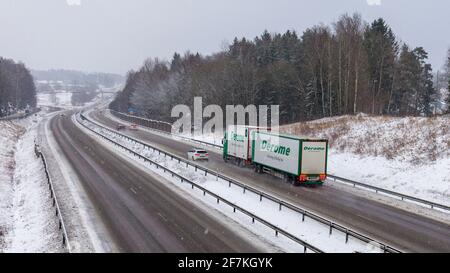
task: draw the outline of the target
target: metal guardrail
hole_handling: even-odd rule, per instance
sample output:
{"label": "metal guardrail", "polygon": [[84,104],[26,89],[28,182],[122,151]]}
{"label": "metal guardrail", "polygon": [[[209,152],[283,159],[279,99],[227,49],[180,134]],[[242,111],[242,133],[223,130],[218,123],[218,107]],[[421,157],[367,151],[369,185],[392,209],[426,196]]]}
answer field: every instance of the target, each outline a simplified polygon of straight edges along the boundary
{"label": "metal guardrail", "polygon": [[[423,204],[431,207],[431,209],[439,208],[446,211],[450,212],[450,207],[442,204],[436,203],[430,201],[396,192],[367,184],[359,182],[333,175],[328,175],[328,177],[333,179],[336,182],[340,182],[356,185],[360,187],[369,189],[373,190],[377,193],[381,192],[393,196],[400,197],[402,201],[408,200]],[[162,131],[151,127],[151,123],[145,122],[145,118],[134,116],[129,115],[119,112],[110,109],[110,112],[117,117],[126,120],[130,121],[149,128],[156,131],[170,135],[173,135],[169,132]],[[191,141],[199,143],[203,145],[210,146],[220,149],[224,148],[219,145],[202,141],[187,137],[183,136],[175,135],[178,137]]]}
{"label": "metal guardrail", "polygon": [[440,204],[436,203],[426,200],[411,196],[400,193],[385,189],[374,186],[359,182],[333,175],[328,175],[329,178],[333,179],[333,181],[338,182],[350,184],[352,184],[354,187],[357,186],[373,190],[377,193],[382,193],[398,197],[400,197],[402,201],[407,200],[408,200],[423,204],[431,207],[431,209],[439,208],[450,212],[450,207]]}
{"label": "metal guardrail", "polygon": [[[218,203],[222,202],[233,208],[233,212],[239,211],[244,214],[250,217],[253,223],[257,221],[275,231],[275,236],[281,234],[304,247],[304,253],[306,253],[308,249],[316,253],[323,253],[323,251],[316,247],[291,234],[283,229],[274,225],[250,212],[243,208],[229,201],[218,195],[183,176],[178,174],[170,169],[138,153],[137,153],[130,149],[105,136],[84,124],[84,123],[77,120],[81,125],[87,129],[92,132],[116,146],[144,161],[154,165],[159,169],[162,169],[164,173],[169,172],[171,176],[179,179],[181,183],[187,182],[191,185],[192,189],[196,188],[203,192],[203,196],[207,194],[211,196],[216,199]],[[82,114],[80,114],[81,118],[103,129],[110,130],[91,121]]]}
{"label": "metal guardrail", "polygon": [[401,253],[401,251],[362,234],[345,227],[306,210],[298,207],[292,204],[270,195],[236,180],[189,161],[180,157],[128,136],[106,127],[90,120],[82,114],[81,115],[82,119],[86,120],[95,125],[103,129],[113,133],[121,137],[129,140],[135,143],[159,152],[159,153],[169,157],[172,160],[176,160],[180,163],[182,162],[188,166],[194,167],[196,171],[201,170],[207,175],[208,173],[229,183],[229,187],[233,185],[241,187],[244,193],[248,191],[260,196],[260,202],[264,198],[278,204],[280,211],[284,207],[289,209],[301,215],[303,221],[305,221],[305,216],[329,227],[329,234],[331,235],[334,229],[344,233],[346,238],[346,244],[350,236],[365,243],[377,243],[385,253]]}
{"label": "metal guardrail", "polygon": [[0,117],[0,120],[7,121],[22,119],[26,118],[41,111],[41,109],[40,108],[36,108],[36,109],[28,113],[16,114],[15,114],[8,116]]}
{"label": "metal guardrail", "polygon": [[[214,148],[222,149],[222,146],[212,143],[176,134],[172,134],[171,130],[172,126],[170,123],[159,121],[144,118],[126,114],[109,109],[112,115],[116,116],[116,117],[145,127],[160,133],[176,137],[192,142],[195,142],[207,146],[216,147]],[[161,126],[161,124],[165,124],[165,126]]]}
{"label": "metal guardrail", "polygon": [[52,206],[55,207],[55,216],[58,217],[58,227],[62,234],[62,242],[63,246],[65,246],[68,252],[71,253],[71,248],[63,218],[61,212],[59,204],[56,196],[51,178],[48,169],[48,165],[44,155],[40,150],[38,145],[35,141],[35,152],[36,156],[41,158],[43,164],[47,182],[49,187],[50,195],[51,200],[52,198]]}

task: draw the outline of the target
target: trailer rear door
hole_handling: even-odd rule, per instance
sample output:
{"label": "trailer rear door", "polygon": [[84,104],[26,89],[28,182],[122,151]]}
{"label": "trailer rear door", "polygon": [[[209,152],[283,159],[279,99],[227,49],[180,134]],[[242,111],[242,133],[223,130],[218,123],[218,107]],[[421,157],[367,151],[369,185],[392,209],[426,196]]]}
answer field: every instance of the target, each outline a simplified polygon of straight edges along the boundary
{"label": "trailer rear door", "polygon": [[302,141],[301,162],[301,174],[311,175],[315,175],[326,174],[327,162],[327,141]]}

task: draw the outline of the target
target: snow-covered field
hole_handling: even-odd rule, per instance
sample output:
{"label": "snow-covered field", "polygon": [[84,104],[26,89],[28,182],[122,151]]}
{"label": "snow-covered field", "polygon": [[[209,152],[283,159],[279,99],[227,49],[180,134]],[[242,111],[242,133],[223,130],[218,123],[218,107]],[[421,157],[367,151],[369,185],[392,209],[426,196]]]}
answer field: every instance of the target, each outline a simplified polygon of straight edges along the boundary
{"label": "snow-covered field", "polygon": [[1,129],[1,146],[0,144],[2,166],[0,166],[0,227],[1,231],[0,238],[0,252],[59,252],[63,251],[57,224],[47,186],[42,162],[34,155],[34,141],[37,131],[38,117],[30,117],[23,120],[12,122],[0,122]]}
{"label": "snow-covered field", "polygon": [[326,138],[330,140],[329,173],[357,181],[443,204],[450,205],[450,121],[449,117],[423,118],[416,118],[372,117],[363,115],[321,119],[314,121],[289,125],[281,127],[280,131],[293,134],[321,138]]}
{"label": "snow-covered field", "polygon": [[[91,128],[142,155],[185,177],[231,202],[242,207],[269,222],[274,223],[279,227],[326,252],[367,252],[380,251],[377,247],[351,238],[347,244],[345,242],[345,234],[335,231],[330,236],[328,226],[307,218],[303,223],[299,214],[286,208],[279,210],[278,204],[264,199],[260,202],[259,196],[249,192],[243,193],[242,189],[236,186],[229,187],[228,182],[220,179],[213,175],[206,175],[202,172],[197,172],[194,167],[181,164],[176,160],[172,160],[139,144],[135,144],[129,141],[120,138],[115,134],[91,125],[87,122],[84,123]],[[274,231],[260,224],[253,224],[250,218],[240,213],[233,213],[233,209],[225,204],[217,203],[215,199],[211,197],[204,197],[202,191],[192,189],[188,183],[180,183],[179,179],[175,178],[159,169],[154,166],[137,159],[125,153],[134,160],[140,162],[148,169],[159,174],[171,182],[173,186],[182,190],[218,213],[226,215],[237,223],[239,223],[258,236],[267,240],[281,250],[289,252],[303,252],[303,247],[282,236],[275,237]],[[112,149],[122,152],[124,152],[112,145],[108,145]]]}
{"label": "snow-covered field", "polygon": [[39,93],[37,95],[37,102],[38,106],[54,106],[67,107],[71,107],[72,105],[71,99],[72,97],[72,93],[59,93],[55,94]]}

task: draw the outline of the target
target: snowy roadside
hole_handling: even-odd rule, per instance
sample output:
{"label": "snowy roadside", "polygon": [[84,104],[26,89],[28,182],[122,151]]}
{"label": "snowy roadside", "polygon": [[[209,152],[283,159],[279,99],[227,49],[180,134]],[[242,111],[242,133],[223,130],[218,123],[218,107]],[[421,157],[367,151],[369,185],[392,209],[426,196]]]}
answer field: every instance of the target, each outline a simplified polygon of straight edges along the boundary
{"label": "snowy roadside", "polygon": [[345,178],[390,190],[408,195],[417,197],[437,203],[450,206],[450,158],[441,159],[437,161],[424,165],[416,165],[398,160],[388,160],[382,157],[366,156],[361,156],[350,153],[343,153],[330,150],[329,163],[329,173],[341,176],[345,173]]}
{"label": "snowy roadside", "polygon": [[354,116],[343,116],[298,123],[282,126],[280,130],[286,133],[329,139],[330,145],[328,172],[338,176],[397,192],[449,206],[450,202],[450,126],[449,119],[445,117],[426,118],[422,117],[395,117],[371,116],[361,114]]}
{"label": "snowy roadside", "polygon": [[9,121],[0,121],[0,164],[0,251],[1,253],[6,246],[6,241],[5,237],[7,233],[11,228],[11,215],[13,195],[13,182],[15,163],[14,156],[16,143],[23,132],[19,126]]}
{"label": "snowy roadside", "polygon": [[[55,217],[46,181],[42,162],[35,156],[34,149],[34,143],[37,133],[37,125],[42,115],[37,115],[22,120],[10,123],[19,134],[9,136],[9,140],[2,142],[3,149],[9,149],[10,156],[9,161],[13,168],[9,173],[9,179],[0,179],[1,195],[8,197],[3,199],[0,214],[4,228],[3,244],[0,247],[0,252],[64,252],[61,242],[57,221]],[[3,127],[8,125],[2,124]]]}
{"label": "snowy roadside", "polygon": [[85,191],[77,175],[65,157],[61,149],[58,145],[49,127],[51,118],[58,113],[47,115],[39,126],[38,141],[42,152],[46,158],[49,166],[49,173],[53,182],[55,192],[57,196],[62,214],[64,218],[71,247],[72,252],[77,253],[93,253],[116,252],[118,251],[106,228],[102,222],[95,207]]}

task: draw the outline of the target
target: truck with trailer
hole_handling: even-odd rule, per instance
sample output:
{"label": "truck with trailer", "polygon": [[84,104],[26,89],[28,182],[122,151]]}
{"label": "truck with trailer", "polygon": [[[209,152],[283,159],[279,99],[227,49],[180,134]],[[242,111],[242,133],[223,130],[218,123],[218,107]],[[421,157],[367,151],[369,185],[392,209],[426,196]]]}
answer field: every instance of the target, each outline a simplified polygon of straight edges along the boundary
{"label": "truck with trailer", "polygon": [[229,125],[225,134],[223,141],[224,161],[231,161],[235,163],[239,166],[243,166],[251,164],[252,138],[252,132],[259,131],[270,131],[270,128],[252,126],[236,125]]}
{"label": "truck with trailer", "polygon": [[258,128],[245,128],[245,126],[237,129],[233,128],[229,128],[225,134],[224,141],[223,157],[225,161],[233,160],[239,162],[245,162],[245,165],[251,165],[257,173],[267,172],[280,176],[286,181],[298,185],[322,185],[327,177],[328,141],[325,139],[316,139],[283,134],[271,133],[268,129],[261,130]]}

